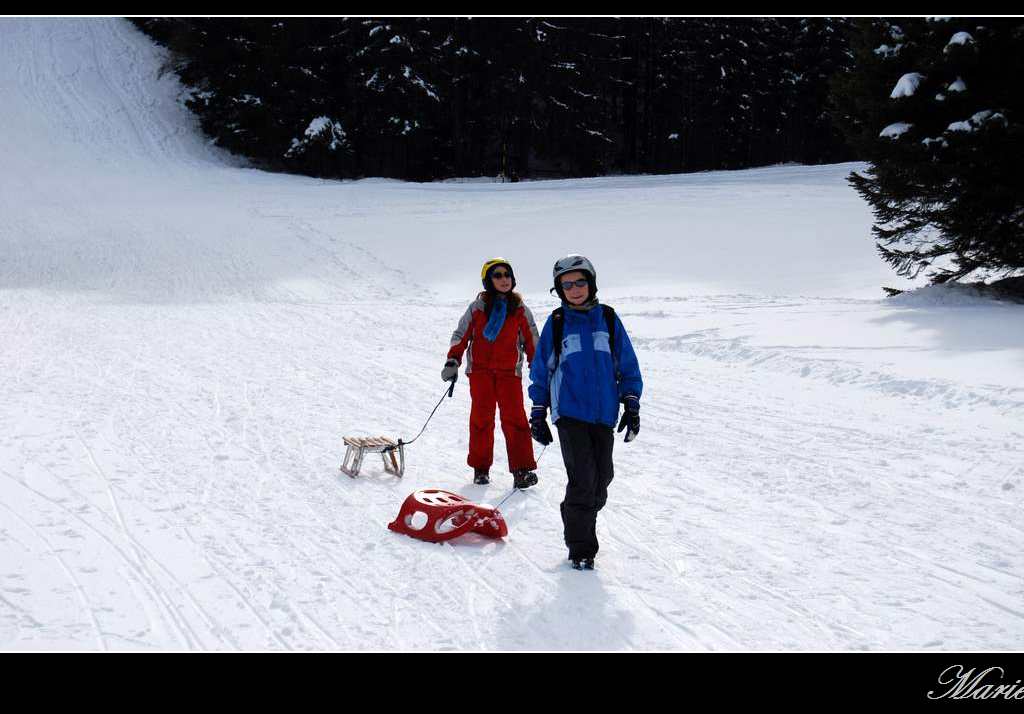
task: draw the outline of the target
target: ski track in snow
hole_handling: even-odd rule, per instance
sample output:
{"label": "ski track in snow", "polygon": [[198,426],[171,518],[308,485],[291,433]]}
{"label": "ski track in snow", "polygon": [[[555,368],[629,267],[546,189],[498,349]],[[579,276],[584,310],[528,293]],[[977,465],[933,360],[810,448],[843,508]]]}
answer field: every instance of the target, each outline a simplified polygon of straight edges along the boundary
{"label": "ski track in snow", "polygon": [[[746,226],[777,226],[807,246],[821,241],[814,220],[840,214],[866,236],[868,215],[842,182],[851,167],[789,167],[677,177],[629,177],[507,185],[320,181],[254,172],[205,144],[168,76],[158,74],[163,54],[123,20],[0,20],[1,147],[10,165],[0,181],[0,649],[175,650],[479,650],[1014,649],[1024,635],[1021,433],[1024,317],[1016,306],[916,308],[845,294],[845,287],[890,283],[867,242],[850,242],[850,273],[821,279],[813,266],[797,265],[770,291],[755,283],[765,266],[687,248],[676,226],[722,225],[736,241]],[[406,495],[418,488],[441,487],[496,504],[510,489],[500,430],[491,486],[470,485],[465,460],[469,403],[465,376],[409,453],[405,479],[389,477],[371,457],[355,481],[338,472],[345,433],[414,436],[443,390],[438,374],[452,329],[473,294],[483,232],[512,254],[522,288],[540,323],[552,306],[543,277],[564,242],[546,226],[594,240],[603,294],[627,323],[646,377],[641,434],[632,445],[616,441],[616,476],[597,526],[602,548],[594,574],[567,568],[558,511],[565,479],[557,442],[540,459],[540,484],[501,506],[511,530],[504,542],[470,536],[445,545],[423,543],[386,530]],[[699,272],[671,284],[643,277],[666,262]],[[626,226],[658,255],[625,254],[615,232]],[[821,216],[772,208],[777,202],[811,202],[820,203]],[[741,275],[723,290],[716,271]]]}

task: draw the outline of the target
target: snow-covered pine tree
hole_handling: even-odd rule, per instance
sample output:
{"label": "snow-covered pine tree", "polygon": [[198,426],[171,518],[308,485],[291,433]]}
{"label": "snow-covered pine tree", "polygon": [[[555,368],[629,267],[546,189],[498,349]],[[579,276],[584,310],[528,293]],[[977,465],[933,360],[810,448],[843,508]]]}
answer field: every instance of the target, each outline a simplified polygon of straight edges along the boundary
{"label": "snow-covered pine tree", "polygon": [[444,133],[451,139],[451,175],[461,177],[496,175],[500,172],[499,144],[492,128],[497,125],[496,115],[504,111],[492,101],[495,92],[494,73],[500,64],[495,61],[494,53],[498,37],[494,20],[483,18],[453,18],[439,39],[437,50],[442,77],[441,82],[447,89],[448,100],[442,107],[446,124]]}
{"label": "snow-covered pine tree", "polygon": [[490,18],[476,18],[470,21],[474,40],[473,47],[483,61],[478,78],[462,73],[461,80],[477,88],[476,95],[478,101],[473,108],[480,129],[488,138],[483,156],[487,174],[511,181],[531,175],[531,162],[536,159],[535,147],[539,137],[540,124],[538,119],[541,109],[536,96],[542,86],[543,70],[538,25],[541,21],[535,19],[501,20]]}
{"label": "snow-covered pine tree", "polygon": [[354,111],[354,97],[349,81],[352,75],[350,45],[353,33],[351,23],[337,19],[328,21],[311,18],[287,19],[287,29],[280,41],[286,47],[282,51],[289,75],[287,91],[276,95],[281,98],[271,109],[289,118],[290,138],[281,158],[286,170],[320,177],[341,178],[355,174],[353,131],[358,114]]}
{"label": "snow-covered pine tree", "polygon": [[[665,157],[665,171],[691,171],[717,167],[718,155],[716,144],[719,134],[721,102],[716,91],[708,91],[721,81],[722,65],[716,63],[717,52],[711,48],[723,41],[724,33],[721,25],[715,26],[716,19],[667,20],[662,33],[663,40],[652,93],[651,112],[664,117],[664,134],[654,133],[655,146],[650,153]],[[658,152],[658,145],[664,137],[665,152]]]}
{"label": "snow-covered pine tree", "polygon": [[784,130],[788,106],[793,103],[792,97],[796,95],[794,37],[796,33],[796,21],[777,18],[759,18],[751,21],[742,36],[743,52],[749,68],[746,76],[749,81],[743,88],[741,106],[746,122],[742,129],[744,154],[739,158],[740,165],[766,165],[784,160]]}
{"label": "snow-covered pine tree", "polygon": [[285,145],[290,132],[288,118],[267,110],[275,104],[276,94],[287,91],[287,81],[281,76],[277,38],[283,28],[265,20],[252,20],[243,18],[174,19],[175,30],[170,32],[174,50],[189,59],[178,68],[182,80],[193,89],[187,104],[196,114],[204,131],[220,146],[263,162],[273,163],[279,153],[272,147]]}
{"label": "snow-covered pine tree", "polygon": [[359,25],[359,40],[354,43],[352,84],[360,112],[358,123],[360,132],[359,160],[365,174],[427,180],[450,172],[450,144],[443,130],[442,105],[446,100],[440,85],[439,49],[447,35],[446,20],[427,18],[349,19]]}
{"label": "snow-covered pine tree", "polygon": [[693,107],[693,130],[700,139],[693,152],[693,167],[698,169],[737,168],[777,161],[779,154],[775,149],[780,144],[781,108],[784,68],[792,62],[786,55],[791,50],[786,42],[775,43],[773,37],[779,33],[780,21],[769,18],[744,18],[740,19],[708,18],[700,21],[692,35],[697,57],[695,91],[701,93]]}
{"label": "snow-covered pine tree", "polygon": [[618,42],[615,64],[611,66],[610,89],[613,118],[621,128],[618,168],[628,173],[665,171],[662,162],[672,163],[668,156],[676,146],[670,143],[669,135],[674,128],[673,111],[659,111],[666,103],[671,105],[672,99],[666,89],[675,85],[674,67],[660,58],[671,51],[665,42],[670,20],[663,18],[632,18],[624,20],[613,30]]}
{"label": "snow-covered pine tree", "polygon": [[636,148],[626,146],[626,170],[662,172],[698,170],[715,167],[720,158],[717,143],[720,139],[722,92],[720,88],[722,65],[715,62],[719,52],[712,48],[726,41],[722,26],[709,18],[667,19],[642,19],[624,52],[633,61],[625,66],[630,71],[622,77],[627,92],[623,100],[623,113],[636,127]]}
{"label": "snow-covered pine tree", "polygon": [[1014,274],[1024,270],[1024,173],[1019,162],[1024,153],[1024,92],[1016,79],[1024,68],[1024,24],[1018,19],[933,18],[865,22],[856,49],[857,69],[838,89],[838,98],[851,139],[870,162],[867,172],[851,174],[850,182],[872,206],[876,222],[872,229],[881,256],[902,275],[914,278],[927,269],[931,282]]}
{"label": "snow-covered pine tree", "polygon": [[193,88],[187,105],[196,113],[204,130],[218,145],[251,158],[268,168],[331,177],[348,175],[351,148],[341,115],[349,104],[335,82],[338,76],[349,74],[343,42],[344,21],[325,19],[270,19],[222,18],[190,19],[156,18],[136,21],[145,30],[170,47],[176,59],[175,68],[185,84]]}
{"label": "snow-covered pine tree", "polygon": [[793,65],[786,70],[786,99],[783,110],[784,145],[781,150],[788,160],[811,164],[847,161],[853,158],[842,134],[831,117],[829,98],[831,78],[845,74],[852,68],[853,58],[849,45],[849,37],[852,27],[851,21],[844,18],[801,18],[789,21]]}
{"label": "snow-covered pine tree", "polygon": [[700,18],[285,18],[154,18],[135,22],[174,51],[172,67],[192,90],[191,106],[214,141],[269,168],[326,177],[383,176],[420,180],[459,176],[586,176],[613,172],[664,172],[746,167],[794,160],[817,161],[833,158],[823,126],[823,86],[832,68],[828,58],[843,51],[844,36],[828,34],[833,20],[815,20],[794,35],[800,20]]}
{"label": "snow-covered pine tree", "polygon": [[565,175],[576,176],[599,175],[607,172],[614,162],[616,145],[615,130],[610,121],[610,109],[606,89],[617,44],[614,36],[608,32],[607,23],[597,18],[582,19],[555,19],[538,21],[533,29],[539,47],[542,71],[534,88],[540,128],[536,149],[538,156]]}

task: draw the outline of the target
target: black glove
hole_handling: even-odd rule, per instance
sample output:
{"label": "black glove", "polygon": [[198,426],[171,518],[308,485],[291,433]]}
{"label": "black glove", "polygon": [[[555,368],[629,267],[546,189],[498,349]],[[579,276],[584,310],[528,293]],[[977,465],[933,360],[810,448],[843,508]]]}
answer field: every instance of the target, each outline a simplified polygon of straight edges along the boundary
{"label": "black glove", "polygon": [[543,406],[533,406],[530,420],[532,438],[542,445],[546,446],[553,442],[553,437],[547,422],[546,415],[547,408]]}
{"label": "black glove", "polygon": [[638,433],[640,428],[639,409],[639,401],[637,397],[629,395],[623,398],[624,410],[616,431],[621,433],[626,428],[626,434],[624,441],[628,443],[634,439]]}
{"label": "black glove", "polygon": [[446,361],[446,362],[441,374],[443,381],[450,381],[454,382],[457,381],[459,364],[458,360],[451,358]]}

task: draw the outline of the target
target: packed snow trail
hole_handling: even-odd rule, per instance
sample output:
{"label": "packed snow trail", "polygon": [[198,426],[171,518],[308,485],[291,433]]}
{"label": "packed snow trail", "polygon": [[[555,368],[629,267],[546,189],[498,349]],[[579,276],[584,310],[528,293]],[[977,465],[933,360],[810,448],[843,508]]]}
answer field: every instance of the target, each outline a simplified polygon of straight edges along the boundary
{"label": "packed snow trail", "polygon": [[[569,649],[1016,649],[1024,636],[1022,410],[1024,406],[1023,309],[932,289],[893,302],[874,299],[880,284],[896,285],[867,238],[870,215],[843,179],[856,165],[513,184],[330,182],[256,172],[207,145],[161,67],[164,55],[124,20],[0,20],[0,151],[0,503],[0,649],[364,650]],[[502,505],[511,535],[501,543],[473,537],[438,547],[387,531],[405,496],[417,488],[440,487],[495,504],[510,488],[499,431],[491,486],[472,486],[465,461],[469,399],[464,376],[409,453],[405,479],[390,477],[370,458],[356,481],[338,473],[345,433],[414,436],[443,390],[439,375],[451,331],[478,285],[479,262],[495,253],[507,256],[538,320],[556,305],[546,291],[551,262],[569,251],[586,252],[597,263],[601,296],[618,309],[637,349],[646,382],[638,440],[616,446],[616,477],[597,526],[602,548],[593,574],[567,568],[558,512],[565,478],[556,442],[540,461],[540,484]]]}

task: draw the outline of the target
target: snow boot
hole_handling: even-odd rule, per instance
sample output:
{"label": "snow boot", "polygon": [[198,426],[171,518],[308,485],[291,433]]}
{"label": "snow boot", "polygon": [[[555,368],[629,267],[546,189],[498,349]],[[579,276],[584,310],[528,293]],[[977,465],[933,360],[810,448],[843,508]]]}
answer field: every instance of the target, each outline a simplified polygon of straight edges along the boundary
{"label": "snow boot", "polygon": [[594,570],[594,565],[595,563],[593,558],[585,558],[583,559],[572,559],[571,562],[572,568],[578,570]]}
{"label": "snow boot", "polygon": [[474,469],[474,484],[481,485],[485,485],[489,484],[489,473],[487,469]]}
{"label": "snow boot", "polygon": [[514,482],[514,489],[524,489],[529,487],[538,483],[538,479],[536,473],[528,470],[529,469],[521,469],[513,472]]}

